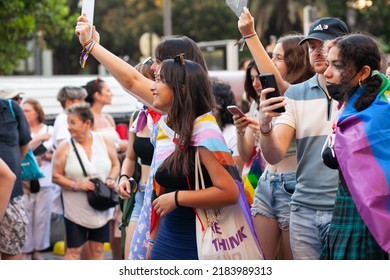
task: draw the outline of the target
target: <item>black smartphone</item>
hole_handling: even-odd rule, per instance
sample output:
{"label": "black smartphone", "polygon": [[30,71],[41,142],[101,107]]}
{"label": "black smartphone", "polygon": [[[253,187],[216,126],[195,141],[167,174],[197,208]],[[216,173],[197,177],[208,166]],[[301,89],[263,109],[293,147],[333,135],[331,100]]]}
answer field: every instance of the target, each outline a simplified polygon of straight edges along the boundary
{"label": "black smartphone", "polygon": [[[273,92],[268,93],[266,97],[268,99],[273,97],[277,97],[281,96],[281,95],[278,88],[274,74],[270,73],[271,74],[260,74],[259,77],[260,82],[262,85],[263,89],[272,87],[273,88],[276,90]],[[272,111],[277,112],[281,113],[286,111],[284,106],[274,110]]]}
{"label": "black smartphone", "polygon": [[36,156],[40,156],[46,153],[47,150],[45,146],[41,143],[38,147],[33,150],[33,154]]}

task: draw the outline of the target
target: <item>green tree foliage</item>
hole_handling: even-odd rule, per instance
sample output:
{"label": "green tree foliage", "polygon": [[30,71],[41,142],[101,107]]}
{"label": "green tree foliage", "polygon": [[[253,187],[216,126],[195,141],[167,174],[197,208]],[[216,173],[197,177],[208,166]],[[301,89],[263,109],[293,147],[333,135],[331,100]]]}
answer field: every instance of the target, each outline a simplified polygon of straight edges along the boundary
{"label": "green tree foliage", "polygon": [[[101,36],[101,42],[105,47],[121,57],[126,57],[129,63],[134,65],[138,62],[141,55],[139,48],[139,39],[142,34],[146,32],[153,32],[160,36],[163,36],[163,1],[149,0],[113,0],[109,1],[102,1],[96,2],[94,23]],[[218,40],[239,38],[239,33],[237,27],[237,18],[233,12],[228,8],[224,1],[207,0],[199,1],[177,0],[172,0],[172,24],[173,34],[182,34],[190,37],[196,41]],[[84,70],[77,69],[76,71],[85,73],[85,71],[96,72],[97,62],[93,59],[89,59],[87,66],[90,69]]]}
{"label": "green tree foliage", "polygon": [[[330,0],[329,13],[344,19],[349,26],[352,32],[367,32],[375,36],[381,42],[382,51],[386,52],[390,52],[390,24],[389,26],[390,18],[390,1],[386,0],[380,0],[372,1],[372,6],[361,8],[363,9],[356,9],[350,6],[355,1],[345,1],[340,3],[336,0]],[[332,5],[333,1],[335,5]]]}
{"label": "green tree foliage", "polygon": [[237,27],[237,23],[238,19],[226,4],[224,0],[217,1],[213,0],[194,1],[182,0],[172,0],[173,10],[172,12],[173,16],[172,21],[174,34],[184,34],[196,41],[209,41],[231,39],[236,39],[240,37],[240,34]]}
{"label": "green tree foliage", "polygon": [[[92,57],[88,59],[87,69],[80,69],[78,62],[81,47],[74,32],[77,17],[80,13],[80,0],[0,0],[0,75],[13,73],[21,58],[26,58],[28,54],[26,44],[28,40],[35,39],[42,48],[47,47],[54,50],[54,74],[97,73],[98,62]],[[153,32],[163,37],[163,0],[108,0],[110,1],[95,1],[94,23],[101,36],[101,42],[106,48],[135,66],[141,56],[139,48],[139,37],[146,32]],[[310,5],[317,7],[318,17],[327,16],[339,17],[348,23],[352,17],[347,15],[351,11],[347,4],[353,0],[248,0],[248,5],[252,14],[255,18],[256,30],[264,44],[268,44],[269,35],[279,36],[291,32],[303,32],[303,6]],[[237,17],[227,6],[224,0],[204,0],[200,1],[178,0],[171,0],[172,6],[172,27],[173,33],[186,35],[197,41],[206,41],[230,39],[238,39],[240,35],[237,28]],[[352,31],[360,30],[368,32],[376,36],[381,41],[383,50],[389,53],[390,31],[390,8],[388,0],[377,0],[372,2],[372,6],[361,10],[351,10],[356,13],[355,25],[350,27]]]}
{"label": "green tree foliage", "polygon": [[27,40],[35,39],[40,48],[58,46],[64,41],[69,41],[73,37],[74,25],[76,17],[69,17],[69,9],[65,0],[1,0],[0,5],[0,75],[9,74],[13,73],[18,64],[20,59],[24,59],[28,57]]}

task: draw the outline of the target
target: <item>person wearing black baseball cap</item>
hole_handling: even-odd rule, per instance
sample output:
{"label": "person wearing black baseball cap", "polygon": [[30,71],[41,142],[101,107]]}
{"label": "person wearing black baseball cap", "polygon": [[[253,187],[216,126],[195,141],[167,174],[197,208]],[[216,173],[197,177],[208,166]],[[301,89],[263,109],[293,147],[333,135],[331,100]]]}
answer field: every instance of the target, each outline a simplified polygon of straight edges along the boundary
{"label": "person wearing black baseball cap", "polygon": [[[297,141],[297,157],[298,165],[296,175],[297,182],[290,204],[290,243],[294,259],[319,259],[331,220],[338,182],[338,173],[325,166],[320,157],[322,147],[327,137],[331,133],[337,110],[337,102],[331,99],[326,88],[326,81],[323,74],[327,68],[324,47],[325,41],[331,40],[348,33],[348,26],[339,19],[330,17],[318,19],[313,23],[307,36],[299,44],[308,44],[309,50],[310,62],[316,73],[312,78],[300,84],[290,85],[282,79],[275,66],[269,58],[254,29],[254,21],[248,10],[244,8],[244,13],[241,14],[238,24],[241,33],[252,54],[261,73],[273,73],[276,77],[279,89],[283,96],[266,99],[267,94],[275,90],[273,88],[263,89],[261,93],[259,113],[260,132],[260,144],[263,155],[268,163],[275,164],[281,161],[285,156],[291,141]],[[285,113],[277,113],[273,110],[283,107],[287,108]],[[276,118],[274,126],[272,124],[272,118]]]}
{"label": "person wearing black baseball cap", "polygon": [[346,24],[341,20],[337,18],[327,17],[326,17],[315,20],[309,29],[309,33],[307,37],[300,41],[300,45],[311,39],[319,40],[323,42],[329,40],[331,40],[335,38],[346,34],[349,32]]}

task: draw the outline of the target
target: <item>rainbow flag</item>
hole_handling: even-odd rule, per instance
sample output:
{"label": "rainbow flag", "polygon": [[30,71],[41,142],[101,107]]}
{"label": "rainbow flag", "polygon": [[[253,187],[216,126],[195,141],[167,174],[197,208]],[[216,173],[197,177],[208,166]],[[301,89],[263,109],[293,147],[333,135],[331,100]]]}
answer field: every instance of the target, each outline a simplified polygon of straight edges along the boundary
{"label": "rainbow flag", "polygon": [[242,179],[244,187],[246,197],[249,205],[252,205],[254,198],[256,189],[261,175],[265,168],[266,163],[262,156],[261,152],[255,146],[250,160],[246,162],[243,168],[242,175]]}
{"label": "rainbow flag", "polygon": [[378,243],[386,252],[390,253],[390,83],[385,76],[381,74],[383,81],[380,91],[375,100],[369,107],[358,113],[352,105],[362,93],[361,87],[354,93],[340,117],[337,126],[336,133],[335,150],[338,161],[348,187],[358,211],[369,230]]}

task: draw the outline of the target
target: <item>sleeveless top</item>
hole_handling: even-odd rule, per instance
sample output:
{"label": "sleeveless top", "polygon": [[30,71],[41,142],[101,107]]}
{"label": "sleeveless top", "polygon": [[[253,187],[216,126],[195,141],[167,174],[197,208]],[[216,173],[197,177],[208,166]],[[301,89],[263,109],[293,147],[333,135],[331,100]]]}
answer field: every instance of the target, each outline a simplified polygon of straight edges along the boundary
{"label": "sleeveless top", "polygon": [[150,166],[152,161],[154,151],[154,147],[150,141],[150,137],[140,137],[135,133],[134,137],[133,148],[135,153],[141,160],[141,164]]}
{"label": "sleeveless top", "polygon": [[[64,216],[73,222],[87,228],[99,228],[105,225],[113,216],[114,207],[105,211],[100,211],[96,210],[89,205],[87,198],[87,193],[84,191],[80,191],[64,190],[63,188],[62,193],[64,208]],[[104,181],[106,180],[111,170],[112,166],[103,137],[96,133],[92,132],[92,147],[91,160],[89,160],[86,153],[82,147],[75,141],[78,152],[89,177],[97,177]],[[68,140],[70,147],[66,160],[64,173],[67,178],[74,180],[80,180],[85,178],[82,169],[75,153],[72,147],[69,138]]]}
{"label": "sleeveless top", "polygon": [[107,138],[113,143],[118,143],[120,142],[120,138],[118,133],[114,127],[104,127],[106,128],[101,128],[93,131],[96,133],[98,133],[105,136]]}

